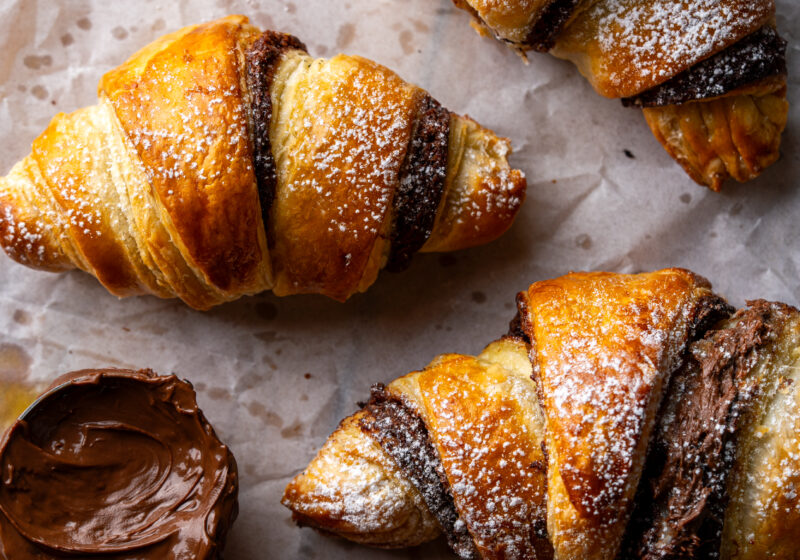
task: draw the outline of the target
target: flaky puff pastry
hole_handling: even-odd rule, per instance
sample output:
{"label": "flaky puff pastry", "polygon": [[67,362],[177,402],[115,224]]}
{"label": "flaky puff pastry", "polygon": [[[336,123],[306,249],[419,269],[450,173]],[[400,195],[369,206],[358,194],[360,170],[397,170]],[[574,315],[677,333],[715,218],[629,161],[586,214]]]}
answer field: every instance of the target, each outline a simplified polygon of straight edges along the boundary
{"label": "flaky puff pastry", "polygon": [[779,157],[780,138],[787,121],[785,44],[774,31],[775,0],[553,0],[541,2],[524,1],[454,0],[457,5],[471,12],[480,25],[517,50],[536,49],[572,61],[600,94],[612,98],[623,98],[626,105],[641,106],[656,138],[696,181],[717,191],[729,176],[741,182],[752,179]]}
{"label": "flaky puff pastry", "polygon": [[508,336],[491,344],[477,357],[451,354],[440,355],[424,369],[373,389],[369,403],[341,424],[306,470],[289,483],[282,500],[301,524],[373,546],[398,547],[422,543],[441,532],[461,558],[521,559],[708,558],[793,558],[800,499],[793,490],[800,463],[797,430],[797,361],[800,354],[800,312],[786,305],[757,301],[736,313],[702,278],[680,268],[640,274],[578,273],[534,284],[518,296],[519,312]]}
{"label": "flaky puff pastry", "polygon": [[380,65],[362,58],[340,55],[328,60],[311,58],[297,38],[254,28],[243,15],[181,29],[147,46],[101,79],[98,104],[69,114],[59,114],[33,143],[32,152],[0,180],[0,241],[11,258],[37,269],[60,271],[77,267],[94,275],[114,295],[154,294],[160,297],[179,297],[198,310],[271,288],[276,294],[319,293],[341,300],[370,287],[381,268],[402,269],[416,251],[450,251],[487,242],[502,234],[510,225],[525,195],[525,176],[508,166],[509,143],[471,120],[451,114],[427,94]]}
{"label": "flaky puff pastry", "polygon": [[786,99],[786,82],[784,77],[770,78],[744,90],[710,100],[694,101],[683,104],[644,108],[643,113],[651,131],[668,152],[697,183],[705,185],[715,191],[720,191],[723,183],[729,176],[742,183],[756,177],[767,167],[778,160],[781,136],[788,119],[788,103]]}

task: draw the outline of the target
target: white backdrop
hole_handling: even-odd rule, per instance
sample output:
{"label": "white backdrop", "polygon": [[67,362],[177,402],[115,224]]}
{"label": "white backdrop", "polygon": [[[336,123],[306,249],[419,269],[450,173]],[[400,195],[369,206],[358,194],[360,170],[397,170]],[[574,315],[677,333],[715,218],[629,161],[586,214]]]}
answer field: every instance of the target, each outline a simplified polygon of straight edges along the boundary
{"label": "white backdrop", "polygon": [[316,558],[330,559],[451,558],[442,542],[403,552],[372,551],[295,528],[278,500],[288,479],[302,469],[343,416],[352,412],[374,382],[387,381],[422,366],[441,352],[475,353],[507,329],[516,293],[534,281],[582,268],[628,272],[671,266],[686,266],[704,275],[736,305],[756,296],[800,303],[800,207],[798,137],[800,133],[799,5],[791,0],[778,0],[778,26],[789,42],[791,112],[779,162],[747,185],[728,184],[722,195],[695,186],[652,137],[640,112],[596,95],[569,63],[534,54],[526,67],[513,52],[472,32],[467,14],[454,9],[449,0],[129,0],[0,0],[0,174],[22,158],[56,111],[68,111],[94,103],[97,79],[144,44],[177,27],[235,13],[248,14],[255,24],[296,34],[315,56],[330,56],[342,51],[375,59],[428,90],[451,110],[466,114],[514,141],[513,164],[528,173],[529,195],[513,230],[491,245],[446,256],[420,255],[404,274],[383,274],[369,292],[343,304],[308,295],[279,299],[265,293],[200,314],[179,303],[149,297],[119,301],[82,272],[54,275],[31,271],[0,255],[0,376],[36,385],[72,369],[103,366],[148,367],[190,379],[198,389],[200,404],[237,457],[241,475],[240,512],[225,555],[228,560]]}

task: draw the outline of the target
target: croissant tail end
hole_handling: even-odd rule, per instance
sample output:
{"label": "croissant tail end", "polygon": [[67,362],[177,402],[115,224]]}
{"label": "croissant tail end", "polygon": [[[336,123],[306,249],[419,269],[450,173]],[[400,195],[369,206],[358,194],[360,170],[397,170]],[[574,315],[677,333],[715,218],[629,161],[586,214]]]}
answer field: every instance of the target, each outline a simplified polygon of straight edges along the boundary
{"label": "croissant tail end", "polygon": [[440,533],[439,526],[410,482],[404,479],[391,460],[382,450],[358,425],[363,413],[357,413],[343,421],[307,468],[290,482],[283,495],[281,503],[293,512],[293,520],[302,526],[308,526],[325,534],[338,536],[354,542],[380,548],[397,548],[415,546],[436,538]]}
{"label": "croissant tail end", "polygon": [[697,183],[718,192],[728,177],[743,182],[753,179],[779,158],[781,137],[788,118],[785,82],[768,80],[761,89],[754,85],[749,92],[679,105],[644,108],[644,116],[654,135],[667,151]]}
{"label": "croissant tail end", "polygon": [[75,268],[73,261],[65,254],[59,241],[60,229],[57,217],[50,209],[37,206],[37,175],[34,171],[37,164],[29,156],[15,165],[7,177],[0,177],[0,244],[10,258],[26,266],[43,271],[60,272]]}
{"label": "croissant tail end", "polygon": [[496,135],[469,118],[454,115],[451,127],[447,184],[443,204],[430,237],[422,248],[421,252],[439,252],[459,250],[486,244],[498,238],[510,228],[525,199],[527,183],[524,173],[511,167],[507,160],[512,151],[509,141]]}

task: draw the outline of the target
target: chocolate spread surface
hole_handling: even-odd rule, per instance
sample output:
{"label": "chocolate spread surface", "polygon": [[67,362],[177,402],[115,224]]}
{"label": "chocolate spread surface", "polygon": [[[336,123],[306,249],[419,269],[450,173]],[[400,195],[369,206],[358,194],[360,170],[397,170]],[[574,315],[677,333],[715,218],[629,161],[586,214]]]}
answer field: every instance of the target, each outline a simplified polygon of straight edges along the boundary
{"label": "chocolate spread surface", "polygon": [[438,454],[422,419],[410,408],[389,394],[384,385],[378,384],[372,388],[370,401],[365,405],[366,415],[360,422],[361,429],[379,444],[413,485],[418,489],[431,513],[436,517],[453,551],[462,559],[476,559],[480,557],[465,524],[459,519]]}
{"label": "chocolate spread surface", "polygon": [[45,393],[6,434],[0,451],[0,557],[12,560],[60,558],[147,559],[217,559],[230,524],[236,516],[238,487],[236,463],[228,448],[221,443],[197,406],[192,385],[173,376],[160,377],[149,371],[96,370],[73,373],[65,383]]}
{"label": "chocolate spread surface", "polygon": [[424,244],[431,234],[446,182],[451,114],[434,99],[426,94],[421,101],[414,130],[405,161],[399,175],[399,186],[394,198],[393,207],[394,222],[391,238],[391,250],[387,266],[389,271],[398,271],[407,267],[412,257]]}
{"label": "chocolate spread surface", "polygon": [[779,332],[791,313],[797,313],[791,307],[759,300],[735,314],[728,328],[709,331],[705,338],[693,344],[684,366],[673,376],[650,448],[644,475],[637,496],[637,508],[633,515],[622,557],[653,560],[718,558],[726,503],[726,483],[735,459],[737,430],[758,389],[757,382],[750,374],[765,349]]}
{"label": "chocolate spread surface", "polygon": [[262,216],[267,232],[268,216],[275,198],[277,186],[277,171],[269,137],[272,114],[272,105],[270,91],[277,68],[284,53],[289,50],[299,50],[306,51],[305,45],[294,36],[272,31],[265,31],[246,52],[246,74],[248,87],[250,94],[252,132],[254,147],[254,168],[257,180]]}
{"label": "chocolate spread surface", "polygon": [[771,76],[786,74],[786,42],[778,34],[774,27],[767,25],[724,50],[684,71],[668,81],[637,96],[622,99],[624,106],[650,107],[679,104],[694,100],[716,97]]}

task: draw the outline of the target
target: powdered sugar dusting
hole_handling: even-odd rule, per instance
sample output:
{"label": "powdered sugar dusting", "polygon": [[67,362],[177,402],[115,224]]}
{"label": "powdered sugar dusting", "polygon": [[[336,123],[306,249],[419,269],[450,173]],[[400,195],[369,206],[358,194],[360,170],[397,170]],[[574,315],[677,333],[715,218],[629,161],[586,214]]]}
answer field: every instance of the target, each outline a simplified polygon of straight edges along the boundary
{"label": "powdered sugar dusting", "polygon": [[535,356],[547,420],[547,437],[551,469],[558,469],[570,502],[580,516],[607,527],[624,520],[641,471],[641,462],[664,382],[677,365],[689,335],[696,299],[694,279],[685,271],[670,270],[646,275],[573,274],[556,280],[534,284],[529,291],[529,308],[535,344]]}
{"label": "powdered sugar dusting", "polygon": [[364,59],[340,55],[329,61],[304,59],[287,89],[286,98],[275,104],[283,113],[279,126],[288,128],[277,133],[292,148],[273,141],[281,186],[276,197],[271,228],[275,241],[276,273],[285,275],[284,280],[292,291],[307,291],[313,278],[313,289],[342,299],[354,292],[364,275],[375,244],[386,237],[391,224],[387,220],[412,131],[416,90],[387,69]]}
{"label": "powdered sugar dusting", "polygon": [[528,377],[516,377],[507,370],[466,356],[455,356],[420,374],[418,382],[425,404],[427,422],[438,449],[460,516],[472,535],[478,550],[486,558],[535,558],[538,542],[537,527],[543,531],[545,470],[541,445],[541,427],[535,414],[537,409],[535,387]]}
{"label": "powdered sugar dusting", "polygon": [[664,81],[717,52],[758,28],[774,13],[774,3],[770,0],[759,0],[751,2],[725,0],[603,0],[583,14],[578,25],[592,35],[587,39],[596,41],[600,52],[598,62],[607,88],[622,90],[621,96],[633,95]]}

